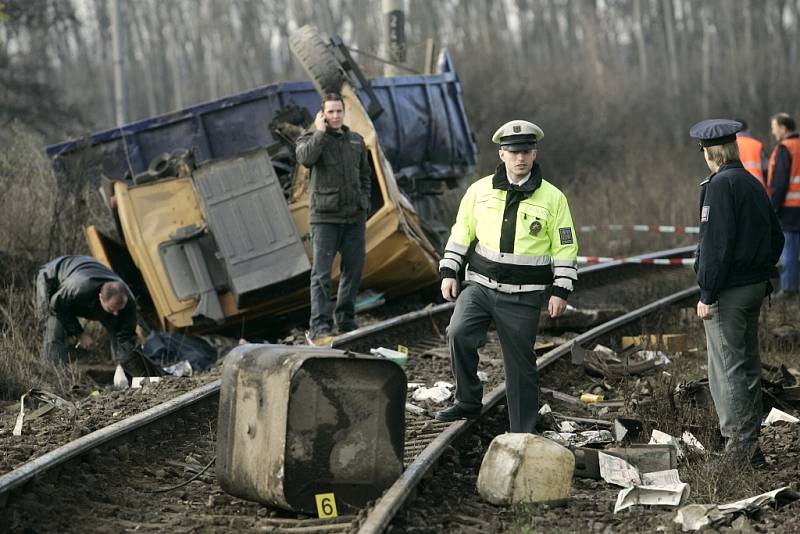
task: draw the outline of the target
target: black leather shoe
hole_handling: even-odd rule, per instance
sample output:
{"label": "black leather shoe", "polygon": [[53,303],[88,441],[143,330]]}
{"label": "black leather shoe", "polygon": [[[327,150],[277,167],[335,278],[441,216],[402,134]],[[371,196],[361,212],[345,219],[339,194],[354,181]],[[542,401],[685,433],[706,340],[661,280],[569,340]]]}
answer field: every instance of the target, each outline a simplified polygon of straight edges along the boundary
{"label": "black leather shoe", "polygon": [[434,417],[439,421],[446,422],[450,422],[462,419],[475,419],[479,417],[481,413],[481,407],[473,408],[467,408],[459,404],[455,404],[450,407],[437,413]]}

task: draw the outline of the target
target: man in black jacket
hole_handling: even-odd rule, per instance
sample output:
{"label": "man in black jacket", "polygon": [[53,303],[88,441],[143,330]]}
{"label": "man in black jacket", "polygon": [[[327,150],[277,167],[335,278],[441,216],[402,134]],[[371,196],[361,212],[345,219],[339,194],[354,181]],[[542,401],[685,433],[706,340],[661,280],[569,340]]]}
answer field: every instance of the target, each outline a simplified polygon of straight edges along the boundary
{"label": "man in black jacket", "polygon": [[[365,262],[365,231],[370,202],[370,187],[371,173],[366,146],[362,137],[344,125],[344,102],[340,94],[331,93],[322,97],[322,108],[315,120],[313,129],[301,135],[297,140],[296,155],[298,162],[310,169],[310,217],[313,260],[311,274],[310,323],[306,337],[311,344],[326,345],[332,340],[334,320],[339,333],[356,329],[355,300]],[[331,293],[331,274],[334,258],[337,253],[341,253],[341,268],[336,307],[332,314]]]}
{"label": "man in black jacket", "polygon": [[84,256],[61,256],[41,267],[36,279],[37,312],[44,325],[43,356],[58,364],[68,364],[67,336],[76,336],[78,345],[85,349],[92,347],[95,341],[83,328],[77,318],[82,318],[100,322],[112,337],[112,350],[116,361],[125,360],[136,346],[136,305],[131,291],[118,275],[92,257]]}
{"label": "man in black jacket", "polygon": [[704,321],[708,350],[709,384],[719,419],[721,433],[726,439],[726,450],[743,455],[756,466],[765,461],[758,445],[761,416],[761,397],[758,323],[762,302],[771,290],[769,279],[777,274],[775,266],[780,257],[784,242],[779,223],[764,189],[744,168],[739,159],[736,136],[742,125],[736,121],[714,119],[700,122],[690,129],[690,136],[699,140],[707,164],[712,173],[701,185],[700,202],[700,233],[695,265],[700,292],[696,313]]}

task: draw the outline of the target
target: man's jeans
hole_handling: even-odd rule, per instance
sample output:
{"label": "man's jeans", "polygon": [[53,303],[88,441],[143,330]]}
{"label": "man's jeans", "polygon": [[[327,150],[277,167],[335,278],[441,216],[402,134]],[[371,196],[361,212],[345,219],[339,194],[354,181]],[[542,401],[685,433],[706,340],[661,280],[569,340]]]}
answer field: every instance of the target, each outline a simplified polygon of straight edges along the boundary
{"label": "man's jeans", "polygon": [[798,293],[799,276],[798,267],[800,251],[800,232],[788,232],[784,231],[785,244],[780,258],[781,270],[780,276],[781,284],[781,289],[786,292]]}
{"label": "man's jeans", "polygon": [[766,290],[766,281],[754,284],[726,289],[720,293],[718,301],[711,308],[712,318],[703,321],[707,339],[710,389],[719,418],[721,434],[726,438],[726,450],[752,453],[758,443],[761,419],[761,368],[758,337],[758,322],[762,303]]}
{"label": "man's jeans", "polygon": [[357,324],[355,318],[355,301],[361,279],[365,261],[365,222],[345,224],[337,224],[319,223],[311,225],[311,232],[313,259],[310,290],[311,294],[310,333],[312,338],[333,331],[333,324],[331,294],[331,274],[334,257],[338,251],[341,255],[341,269],[336,306],[334,312],[335,322],[340,332],[356,329]]}

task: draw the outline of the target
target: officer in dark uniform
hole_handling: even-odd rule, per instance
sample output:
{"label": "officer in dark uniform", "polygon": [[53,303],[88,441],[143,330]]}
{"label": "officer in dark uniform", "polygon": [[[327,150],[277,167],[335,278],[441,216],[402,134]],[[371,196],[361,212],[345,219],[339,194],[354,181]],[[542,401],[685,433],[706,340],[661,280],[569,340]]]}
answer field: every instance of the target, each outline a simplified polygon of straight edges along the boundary
{"label": "officer in dark uniform", "polygon": [[56,364],[68,364],[67,336],[75,336],[82,348],[89,348],[95,343],[78,321],[78,317],[100,322],[111,335],[112,351],[116,360],[128,365],[126,361],[137,346],[136,329],[137,320],[135,300],[129,288],[118,275],[94,258],[87,256],[61,256],[42,266],[36,278],[37,312],[44,329],[43,356]]}
{"label": "officer in dark uniform", "polygon": [[695,264],[700,293],[696,314],[703,320],[707,339],[710,388],[728,451],[743,455],[754,464],[763,464],[763,456],[758,445],[761,415],[760,361],[758,335],[758,323],[762,302],[772,289],[769,280],[777,274],[775,266],[780,257],[784,242],[779,223],[764,189],[744,168],[740,160],[735,135],[743,127],[738,121],[715,119],[696,123],[689,131],[691,137],[698,139],[711,175],[701,183],[700,200],[700,232]]}

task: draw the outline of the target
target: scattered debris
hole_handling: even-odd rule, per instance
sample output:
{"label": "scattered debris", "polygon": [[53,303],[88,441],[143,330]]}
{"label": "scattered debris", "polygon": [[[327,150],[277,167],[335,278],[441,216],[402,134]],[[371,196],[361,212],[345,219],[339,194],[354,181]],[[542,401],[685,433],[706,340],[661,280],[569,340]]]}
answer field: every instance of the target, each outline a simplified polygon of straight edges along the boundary
{"label": "scattered debris", "polygon": [[651,335],[644,334],[636,336],[623,336],[621,343],[623,350],[633,346],[644,346],[648,348],[660,348],[671,353],[680,353],[687,352],[688,348],[688,339],[686,334],[673,334]]}
{"label": "scattered debris", "polygon": [[633,444],[626,447],[617,447],[609,448],[604,451],[606,454],[615,456],[624,459],[638,469],[640,473],[648,473],[668,470],[677,468],[677,454],[672,446],[668,445],[644,444]]}
{"label": "scattered debris", "polygon": [[400,351],[383,347],[380,347],[376,349],[370,349],[370,353],[376,356],[381,357],[394,362],[402,367],[406,364],[408,359],[408,355]]}
{"label": "scattered debris", "polygon": [[407,411],[416,415],[424,415],[428,413],[425,409],[415,405],[411,403],[406,403],[405,406],[406,411]]}
{"label": "scattered debris", "polygon": [[68,418],[73,419],[77,414],[77,407],[73,403],[62,398],[50,392],[36,389],[31,389],[20,397],[20,410],[15,423],[12,433],[15,436],[21,436],[24,423],[26,419],[26,398],[29,403],[40,402],[46,403],[44,405],[27,413],[27,421],[34,420],[49,413],[55,408],[66,411]]}
{"label": "scattered debris", "polygon": [[607,444],[613,442],[613,435],[607,430],[591,430],[576,433],[572,432],[559,432],[547,431],[543,432],[542,436],[566,446],[571,446],[582,447],[591,444]]}
{"label": "scattered debris", "polygon": [[486,372],[482,371],[477,371],[477,376],[481,383],[488,383],[489,381],[489,376]]}
{"label": "scattered debris", "polygon": [[662,444],[671,446],[675,449],[678,459],[683,458],[683,452],[678,439],[675,437],[653,428],[649,444]]}
{"label": "scattered debris", "polygon": [[729,523],[739,513],[749,514],[755,512],[769,504],[775,503],[776,507],[780,507],[790,502],[800,499],[800,493],[786,486],[753,497],[721,505],[705,504],[690,504],[679,509],[673,521],[680,524],[684,532],[698,530],[707,526],[716,526]]}
{"label": "scattered debris", "polygon": [[616,441],[621,442],[627,437],[636,437],[642,432],[643,428],[642,422],[636,419],[620,417],[613,420],[613,429]]}
{"label": "scattered debris", "polygon": [[676,468],[663,471],[642,474],[642,484],[629,486],[619,492],[614,509],[615,514],[620,511],[634,505],[680,506],[690,495],[690,485],[681,481]]}
{"label": "scattered debris", "polygon": [[604,400],[604,396],[599,394],[582,393],[580,397],[581,402],[588,404],[599,402]]}
{"label": "scattered debris", "polygon": [[157,383],[161,381],[161,377],[132,377],[131,388],[138,389],[143,387],[148,384],[153,384]]}
{"label": "scattered debris", "polygon": [[599,450],[598,457],[599,470],[602,479],[609,483],[624,487],[641,484],[640,474],[637,468],[628,463],[625,459],[610,455]]}
{"label": "scattered debris", "polygon": [[121,364],[118,364],[116,367],[113,380],[113,385],[115,389],[128,389],[129,385],[128,379]]}
{"label": "scattered debris", "polygon": [[182,360],[182,361],[166,367],[164,367],[164,371],[172,376],[181,377],[185,376],[190,377],[193,373],[193,369],[190,363],[186,360]]}
{"label": "scattered debris", "polygon": [[780,421],[792,424],[800,423],[800,419],[797,418],[778,409],[773,407],[765,419],[763,425],[768,426]]}
{"label": "scattered debris", "polygon": [[582,403],[579,398],[574,396],[557,391],[550,388],[543,387],[539,389],[543,393],[548,393],[552,395],[554,399],[558,400],[572,404],[581,405]]}
{"label": "scattered debris", "polygon": [[681,441],[685,444],[692,448],[700,451],[704,451],[706,450],[700,441],[696,439],[692,433],[688,431],[684,431],[681,437]]}
{"label": "scattered debris", "polygon": [[589,375],[611,378],[617,378],[629,375],[641,375],[652,371],[657,367],[671,363],[667,355],[659,351],[642,350],[645,346],[637,345],[629,347],[618,354],[607,347],[598,345],[591,351],[576,344],[571,346],[573,363],[582,364]]}
{"label": "scattered debris", "polygon": [[438,404],[451,398],[452,394],[451,390],[453,385],[449,383],[440,381],[435,383],[433,387],[420,387],[414,390],[412,397],[414,401],[424,401],[428,400]]}

